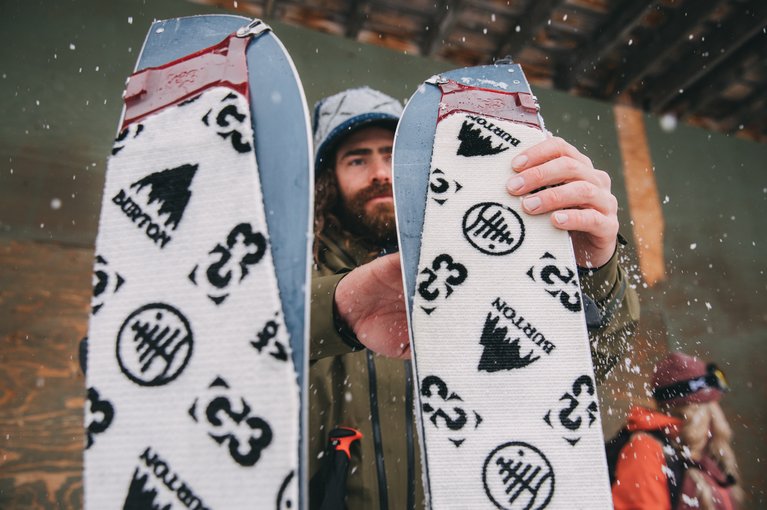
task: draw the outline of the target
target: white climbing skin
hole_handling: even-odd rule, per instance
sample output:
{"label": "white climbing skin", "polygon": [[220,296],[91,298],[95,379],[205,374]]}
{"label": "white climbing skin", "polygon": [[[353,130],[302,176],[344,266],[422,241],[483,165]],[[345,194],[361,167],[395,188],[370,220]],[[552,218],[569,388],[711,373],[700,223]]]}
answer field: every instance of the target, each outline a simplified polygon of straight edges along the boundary
{"label": "white climbing skin", "polygon": [[522,124],[456,112],[437,123],[412,315],[415,369],[419,380],[420,427],[425,449],[424,463],[432,508],[500,508],[513,510],[525,508],[611,508],[611,501],[602,434],[585,320],[580,305],[575,259],[567,232],[553,228],[547,215],[535,217],[523,213],[519,198],[509,196],[505,188],[514,155],[546,138],[542,131]]}
{"label": "white climbing skin", "polygon": [[258,502],[298,501],[296,471],[298,464],[299,391],[279,297],[253,146],[249,106],[246,98],[225,87],[208,89],[196,100],[171,107],[130,126],[125,137],[117,142],[108,166],[97,246],[97,281],[103,277],[108,289],[99,293],[89,331],[88,387],[94,389],[86,409],[92,443],[85,453],[85,504],[89,509],[112,509],[140,501],[173,508],[247,508]]}

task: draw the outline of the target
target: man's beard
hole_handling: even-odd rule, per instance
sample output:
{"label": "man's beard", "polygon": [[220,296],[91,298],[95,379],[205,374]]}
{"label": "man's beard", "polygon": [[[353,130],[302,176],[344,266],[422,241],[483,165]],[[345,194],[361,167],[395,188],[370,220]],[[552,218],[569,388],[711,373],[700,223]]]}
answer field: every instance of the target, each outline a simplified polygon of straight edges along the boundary
{"label": "man's beard", "polygon": [[392,188],[390,183],[375,183],[370,186],[361,190],[347,201],[343,201],[341,206],[342,220],[352,231],[380,244],[396,242],[396,229],[394,208],[391,203],[378,203],[373,206],[373,210],[369,214],[366,210],[366,204],[373,198],[384,196],[392,197]]}

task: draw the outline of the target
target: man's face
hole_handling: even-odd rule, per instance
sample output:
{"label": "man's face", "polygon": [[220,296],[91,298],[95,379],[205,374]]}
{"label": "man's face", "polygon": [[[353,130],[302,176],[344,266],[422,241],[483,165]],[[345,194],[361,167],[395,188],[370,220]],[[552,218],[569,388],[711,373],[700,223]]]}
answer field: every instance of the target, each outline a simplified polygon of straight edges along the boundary
{"label": "man's face", "polygon": [[393,141],[393,131],[379,127],[362,128],[349,136],[337,147],[335,159],[335,169],[341,201],[342,221],[354,230],[380,241],[386,240],[390,241],[395,238],[394,208],[391,182],[392,178],[391,161]]}

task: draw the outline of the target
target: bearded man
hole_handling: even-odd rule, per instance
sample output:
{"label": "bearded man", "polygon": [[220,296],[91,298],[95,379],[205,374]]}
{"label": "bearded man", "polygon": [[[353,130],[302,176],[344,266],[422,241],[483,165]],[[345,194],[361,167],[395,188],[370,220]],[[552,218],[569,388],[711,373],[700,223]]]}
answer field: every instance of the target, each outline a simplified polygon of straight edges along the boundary
{"label": "bearded man", "polygon": [[[313,125],[316,151],[315,235],[310,338],[309,416],[310,506],[319,509],[324,490],[321,470],[329,432],[339,425],[361,430],[360,448],[352,448],[346,491],[346,507],[352,509],[408,509],[424,507],[420,460],[413,414],[413,384],[404,296],[396,234],[391,171],[393,136],[402,108],[397,100],[369,88],[350,89],[320,101],[315,108]],[[552,137],[516,157],[509,171],[508,193],[524,197],[523,208],[529,214],[550,214],[555,227],[571,231],[583,290],[600,311],[600,320],[590,325],[592,353],[599,381],[624,354],[628,331],[638,318],[638,301],[617,261],[618,232],[617,201],[611,192],[609,175],[593,168],[590,160],[565,141]],[[558,184],[557,188],[534,192]]]}

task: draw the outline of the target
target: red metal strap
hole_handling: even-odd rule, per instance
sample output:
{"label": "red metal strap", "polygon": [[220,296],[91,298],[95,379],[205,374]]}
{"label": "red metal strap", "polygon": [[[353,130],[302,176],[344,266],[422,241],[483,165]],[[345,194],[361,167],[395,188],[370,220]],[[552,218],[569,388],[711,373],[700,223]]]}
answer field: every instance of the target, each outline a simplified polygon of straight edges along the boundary
{"label": "red metal strap", "polygon": [[529,93],[505,92],[497,90],[469,86],[450,80],[445,83],[439,84],[442,94],[439,112],[438,122],[455,112],[473,113],[521,123],[541,128],[538,112],[539,108],[534,96]]}
{"label": "red metal strap", "polygon": [[148,68],[134,74],[129,78],[124,97],[126,108],[122,129],[164,108],[198,95],[207,89],[216,86],[228,87],[246,96],[248,92],[248,80],[245,50],[251,37],[240,38],[233,34],[217,44],[158,67]]}

